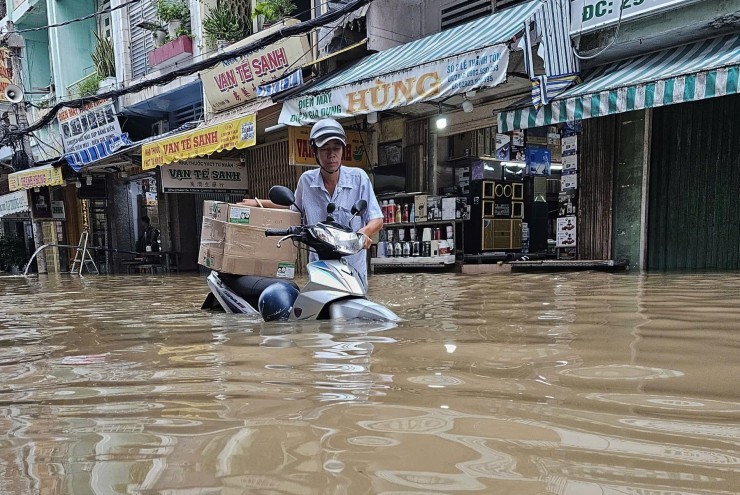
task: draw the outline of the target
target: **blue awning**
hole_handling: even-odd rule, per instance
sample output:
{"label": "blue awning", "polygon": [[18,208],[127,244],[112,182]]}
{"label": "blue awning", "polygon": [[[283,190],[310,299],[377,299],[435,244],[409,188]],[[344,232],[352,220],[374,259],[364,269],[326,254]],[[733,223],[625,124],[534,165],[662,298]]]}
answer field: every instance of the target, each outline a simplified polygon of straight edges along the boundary
{"label": "blue awning", "polygon": [[[568,33],[570,20],[568,0],[533,0],[473,21],[369,56],[284,101],[280,122],[296,126],[326,116],[345,117],[390,109],[423,101],[438,100],[453,94],[461,94],[470,90],[493,87],[505,81],[509,50],[524,50],[527,67],[534,78],[531,48],[535,40],[540,46],[537,54],[542,56],[547,76],[559,76],[578,73],[578,62],[573,53]],[[375,101],[384,101],[375,88],[376,81],[379,86],[390,83],[395,89],[406,84],[403,97],[391,98],[392,103],[353,106],[357,93],[374,92]],[[432,90],[420,84],[416,95],[410,96],[412,80],[423,72],[428,76],[425,80],[439,83]],[[530,43],[530,33],[534,34]]]}
{"label": "blue awning", "polygon": [[551,125],[557,123],[590,118],[738,93],[740,66],[740,35],[732,34],[664,50],[598,67],[583,77],[584,82],[564,92],[548,104],[538,109],[531,107],[513,109],[502,112],[498,115],[498,128],[500,132]]}

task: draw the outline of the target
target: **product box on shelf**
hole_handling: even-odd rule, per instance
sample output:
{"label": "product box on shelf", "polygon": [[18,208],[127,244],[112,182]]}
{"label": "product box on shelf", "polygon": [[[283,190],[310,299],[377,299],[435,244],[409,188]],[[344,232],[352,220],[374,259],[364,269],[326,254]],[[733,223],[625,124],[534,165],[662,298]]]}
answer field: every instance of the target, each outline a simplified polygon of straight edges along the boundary
{"label": "product box on shelf", "polygon": [[427,194],[421,194],[414,197],[415,219],[417,221],[426,221],[428,213],[427,206]]}
{"label": "product box on shelf", "polygon": [[468,203],[468,197],[456,197],[456,208],[455,217],[456,219],[469,220],[470,218],[470,207]]}
{"label": "product box on shelf", "polygon": [[442,220],[450,220],[455,219],[457,198],[455,197],[444,197],[441,199],[442,209]]}
{"label": "product box on shelf", "polygon": [[436,196],[427,196],[427,220],[442,220],[442,197]]}

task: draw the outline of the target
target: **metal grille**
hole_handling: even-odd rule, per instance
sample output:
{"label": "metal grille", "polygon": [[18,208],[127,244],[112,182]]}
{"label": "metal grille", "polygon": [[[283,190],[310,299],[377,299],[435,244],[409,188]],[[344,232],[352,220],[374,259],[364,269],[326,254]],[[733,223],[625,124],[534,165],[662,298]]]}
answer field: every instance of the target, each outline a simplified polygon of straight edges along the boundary
{"label": "metal grille", "polygon": [[148,63],[147,54],[154,49],[154,43],[151,31],[136,26],[144,21],[153,22],[159,24],[159,19],[157,18],[155,5],[152,0],[143,0],[139,3],[132,6],[129,11],[131,42],[130,48],[132,67],[132,77],[135,79],[147,74],[149,68]]}
{"label": "metal grille", "polygon": [[441,31],[466,23],[483,16],[490,15],[493,11],[493,4],[492,0],[466,0],[464,1],[454,0],[443,5],[441,13]]}
{"label": "metal grille", "polygon": [[617,153],[617,118],[613,116],[596,119],[590,119],[583,122],[582,149],[579,158],[579,179],[578,229],[577,234],[578,257],[582,259],[599,260],[612,259],[612,234],[613,174]]}
{"label": "metal grille", "polygon": [[247,150],[246,155],[248,174],[248,184],[250,195],[260,198],[267,198],[269,190],[273,185],[283,185],[292,189],[296,187],[298,178],[304,169],[290,165],[288,159],[289,153],[287,140],[282,140],[277,142],[251,148]]}
{"label": "metal grille", "polygon": [[171,114],[170,129],[176,129],[186,123],[202,120],[204,116],[203,111],[203,104],[202,99],[192,104],[175,110]]}

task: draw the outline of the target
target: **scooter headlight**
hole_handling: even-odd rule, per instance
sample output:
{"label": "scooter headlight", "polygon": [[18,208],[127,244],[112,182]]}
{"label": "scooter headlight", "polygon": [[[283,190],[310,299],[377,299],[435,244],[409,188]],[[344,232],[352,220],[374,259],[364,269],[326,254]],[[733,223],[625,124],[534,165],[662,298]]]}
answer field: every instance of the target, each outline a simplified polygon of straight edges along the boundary
{"label": "scooter headlight", "polygon": [[329,227],[325,225],[316,225],[311,227],[311,231],[314,236],[321,241],[333,247],[335,251],[343,255],[351,255],[357,253],[364,247],[359,235],[353,232],[347,232],[342,230]]}

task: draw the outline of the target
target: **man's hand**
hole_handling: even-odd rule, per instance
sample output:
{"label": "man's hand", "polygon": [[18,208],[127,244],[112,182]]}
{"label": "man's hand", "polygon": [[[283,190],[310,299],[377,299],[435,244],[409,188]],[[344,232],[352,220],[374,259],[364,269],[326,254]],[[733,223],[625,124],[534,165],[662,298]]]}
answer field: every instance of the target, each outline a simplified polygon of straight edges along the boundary
{"label": "man's hand", "polygon": [[372,244],[372,240],[369,236],[364,233],[360,232],[358,232],[362,237],[364,248],[365,249],[369,249]]}
{"label": "man's hand", "polygon": [[258,207],[260,206],[255,199],[252,199],[244,198],[241,203],[247,205],[245,206],[254,207]]}

